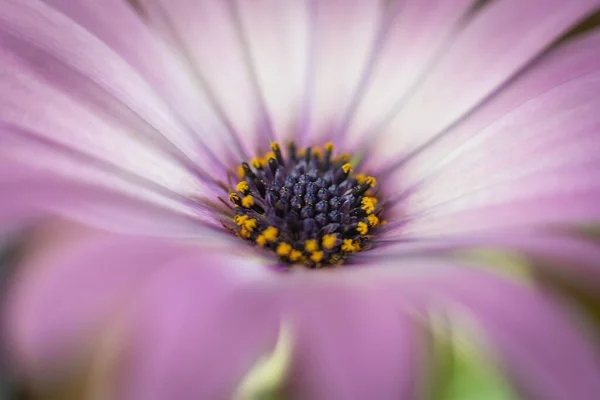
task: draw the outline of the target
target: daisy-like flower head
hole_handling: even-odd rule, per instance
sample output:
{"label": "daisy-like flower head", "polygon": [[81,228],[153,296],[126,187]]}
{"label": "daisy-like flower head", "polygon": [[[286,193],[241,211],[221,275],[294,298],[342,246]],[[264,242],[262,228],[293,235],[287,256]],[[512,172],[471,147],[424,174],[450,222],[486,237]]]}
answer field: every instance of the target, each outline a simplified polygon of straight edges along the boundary
{"label": "daisy-like flower head", "polygon": [[60,383],[81,388],[74,398],[169,399],[266,398],[268,393],[303,399],[390,399],[449,398],[461,385],[445,387],[438,378],[458,373],[438,370],[440,353],[484,359],[474,376],[486,370],[503,383],[504,395],[549,399],[593,399],[600,391],[600,369],[584,313],[573,316],[550,290],[567,287],[594,303],[600,282],[600,247],[584,233],[600,220],[600,33],[573,29],[600,7],[599,0],[3,0],[0,4],[1,226],[15,229],[54,216],[54,221],[31,236],[21,267],[11,278],[3,312],[6,342],[17,375],[42,392]]}

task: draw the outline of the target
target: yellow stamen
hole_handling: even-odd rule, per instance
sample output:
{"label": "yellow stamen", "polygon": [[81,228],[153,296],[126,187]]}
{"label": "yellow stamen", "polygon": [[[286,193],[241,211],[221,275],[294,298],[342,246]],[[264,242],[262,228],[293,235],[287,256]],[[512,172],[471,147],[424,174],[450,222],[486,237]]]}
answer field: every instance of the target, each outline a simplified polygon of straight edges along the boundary
{"label": "yellow stamen", "polygon": [[361,202],[361,208],[368,214],[372,214],[374,211],[377,203],[375,198],[371,197],[364,197]]}
{"label": "yellow stamen", "polygon": [[290,244],[283,242],[279,244],[276,250],[277,254],[282,257],[285,256],[287,256],[292,251],[292,247]]}
{"label": "yellow stamen", "polygon": [[364,222],[360,221],[362,222],[358,222],[356,230],[362,235],[366,235],[368,231],[368,225]]}
{"label": "yellow stamen", "polygon": [[305,241],[305,249],[307,252],[311,252],[311,253],[317,250],[318,248],[318,244],[316,240],[312,239]]}
{"label": "yellow stamen", "polygon": [[341,161],[348,162],[350,160],[350,156],[347,154],[342,154],[338,157],[337,157],[336,161]]}
{"label": "yellow stamen", "polygon": [[374,215],[368,215],[367,218],[367,220],[369,224],[371,227],[375,227],[379,225],[380,221],[378,217]]}
{"label": "yellow stamen", "polygon": [[377,179],[371,176],[367,176],[364,182],[371,187],[377,186],[376,185],[377,181],[375,180]]}
{"label": "yellow stamen", "polygon": [[279,150],[280,146],[278,142],[272,142],[270,146],[272,150],[272,151],[276,152],[275,151]]}
{"label": "yellow stamen", "polygon": [[252,166],[258,169],[262,167],[262,160],[258,158],[254,157],[256,158],[252,158],[251,163]]}
{"label": "yellow stamen", "polygon": [[256,242],[260,247],[264,247],[267,243],[267,239],[265,238],[264,234],[262,234],[258,236],[257,235]]}
{"label": "yellow stamen", "polygon": [[346,163],[341,166],[342,171],[346,174],[349,174],[353,169],[351,164],[350,163]]}
{"label": "yellow stamen", "polygon": [[359,184],[363,184],[366,181],[367,177],[366,175],[361,173],[362,174],[357,174],[356,173],[355,178]]}
{"label": "yellow stamen", "polygon": [[245,171],[242,165],[239,165],[237,168],[237,174],[240,179],[244,178],[245,176]]}
{"label": "yellow stamen", "polygon": [[335,247],[337,239],[335,235],[332,235],[331,234],[323,236],[322,241],[322,245],[324,248],[329,250]]}
{"label": "yellow stamen", "polygon": [[360,251],[360,244],[356,243],[351,239],[344,239],[343,242],[341,249],[345,252],[350,253],[356,252]]}
{"label": "yellow stamen", "polygon": [[250,238],[251,235],[251,231],[248,230],[243,227],[242,228],[239,233],[239,234],[242,238],[246,239]]}
{"label": "yellow stamen", "polygon": [[272,242],[276,240],[278,235],[278,229],[274,227],[270,226],[263,231],[262,234],[268,242]]}
{"label": "yellow stamen", "polygon": [[248,195],[241,199],[242,205],[245,208],[249,208],[253,206],[254,204],[254,198],[250,195]]}
{"label": "yellow stamen", "polygon": [[229,194],[229,200],[234,203],[235,203],[239,202],[240,198],[238,194],[233,192]]}
{"label": "yellow stamen", "polygon": [[316,156],[317,158],[321,158],[322,154],[322,152],[321,148],[315,146],[315,147],[312,148],[312,154]]}
{"label": "yellow stamen", "polygon": [[237,225],[242,226],[249,218],[248,216],[242,215],[237,215],[234,217],[234,221]]}
{"label": "yellow stamen", "polygon": [[237,183],[236,188],[237,191],[245,194],[246,193],[249,191],[249,186],[247,182],[245,181],[241,181]]}
{"label": "yellow stamen", "polygon": [[324,256],[324,255],[323,251],[316,251],[311,254],[310,258],[313,262],[317,263],[321,262]]}
{"label": "yellow stamen", "polygon": [[301,252],[297,250],[292,250],[289,255],[289,257],[290,261],[295,262],[301,259],[302,257],[302,252]]}
{"label": "yellow stamen", "polygon": [[334,147],[333,143],[332,142],[328,142],[324,145],[324,149],[329,152],[332,152]]}
{"label": "yellow stamen", "polygon": [[257,221],[254,219],[248,219],[243,223],[243,227],[249,231],[251,232],[252,231],[257,227]]}

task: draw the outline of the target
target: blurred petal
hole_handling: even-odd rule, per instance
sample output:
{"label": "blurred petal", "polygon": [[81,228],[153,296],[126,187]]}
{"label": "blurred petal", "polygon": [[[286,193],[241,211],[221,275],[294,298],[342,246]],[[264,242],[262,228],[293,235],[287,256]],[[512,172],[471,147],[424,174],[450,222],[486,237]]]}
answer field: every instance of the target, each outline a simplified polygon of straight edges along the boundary
{"label": "blurred petal", "polygon": [[262,281],[251,278],[254,282],[227,276],[233,263],[236,269],[249,269],[260,267],[241,259],[221,257],[201,257],[196,256],[176,262],[154,275],[142,291],[138,300],[134,303],[123,340],[128,344],[116,374],[120,388],[120,399],[219,399],[230,398],[246,373],[261,357],[272,351],[276,343],[280,327],[280,305],[274,295],[275,287],[268,284],[268,280]]}
{"label": "blurred petal", "polygon": [[383,285],[397,295],[398,303],[407,306],[412,305],[422,310],[450,310],[457,307],[469,313],[478,323],[486,334],[498,358],[526,398],[560,399],[581,398],[593,398],[600,389],[600,367],[596,348],[589,342],[584,330],[565,314],[565,310],[543,293],[533,288],[514,283],[501,277],[474,269],[440,264],[437,269],[433,262],[428,269],[413,270],[410,275],[397,269],[398,278],[389,277]]}
{"label": "blurred petal", "polygon": [[32,259],[32,265],[23,265],[14,281],[14,285],[8,298],[7,319],[8,335],[14,355],[24,362],[28,371],[43,371],[51,367],[58,373],[60,368],[56,361],[71,362],[86,352],[103,329],[108,320],[115,315],[124,302],[132,297],[145,279],[171,260],[182,255],[182,247],[166,244],[159,245],[154,241],[95,236],[52,249],[50,254]]}
{"label": "blurred petal", "polygon": [[387,399],[414,398],[416,394],[419,350],[417,332],[412,320],[398,304],[389,303],[389,299],[385,299],[372,287],[365,287],[361,284],[347,285],[331,282],[327,283],[309,282],[310,286],[298,289],[290,295],[291,300],[292,326],[296,328],[298,340],[292,372],[293,376],[290,389],[300,399],[364,399],[368,398]]}

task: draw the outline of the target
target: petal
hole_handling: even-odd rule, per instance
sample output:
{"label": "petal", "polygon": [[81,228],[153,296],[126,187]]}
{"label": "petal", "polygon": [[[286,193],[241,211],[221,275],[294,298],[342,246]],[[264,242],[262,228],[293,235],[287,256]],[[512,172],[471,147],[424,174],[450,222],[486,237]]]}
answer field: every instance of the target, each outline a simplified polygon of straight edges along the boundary
{"label": "petal", "polygon": [[431,177],[408,197],[404,204],[409,221],[402,231],[407,235],[438,235],[448,233],[484,232],[496,229],[544,226],[555,224],[591,222],[600,219],[600,183],[596,172],[600,166],[600,134],[600,118],[596,111],[600,105],[600,72],[592,72],[554,88],[517,108],[480,132],[478,136],[456,149],[457,157],[438,174]]}
{"label": "petal", "polygon": [[[236,149],[223,123],[218,116],[189,65],[177,52],[154,34],[142,16],[137,14],[135,9],[127,0],[109,0],[99,3],[82,0],[42,0],[47,4],[65,14],[100,39],[128,63],[152,88],[165,101],[163,105],[184,123],[186,128],[191,129],[194,139],[214,154],[222,154]],[[165,134],[175,133],[171,130]]]}
{"label": "petal", "polygon": [[[458,32],[418,87],[400,100],[387,117],[373,128],[377,131],[384,130],[375,144],[378,159],[397,160],[399,154],[409,153],[438,135],[487,98],[513,77],[570,27],[600,6],[597,0],[570,2],[559,0],[535,0],[524,2],[520,0],[493,1],[481,8],[463,29]],[[368,136],[369,143],[373,142],[372,136]]]}
{"label": "petal", "polygon": [[402,186],[406,188],[417,184],[429,174],[434,173],[453,161],[460,152],[455,150],[467,141],[471,140],[485,128],[516,108],[564,83],[600,69],[600,59],[597,50],[600,45],[600,33],[594,32],[578,39],[569,41],[559,46],[538,60],[513,82],[509,84],[495,95],[490,101],[484,104],[474,113],[465,119],[437,141],[428,146],[419,154],[402,168]]}
{"label": "petal", "polygon": [[191,67],[196,78],[211,101],[215,112],[219,113],[222,119],[234,135],[242,138],[242,150],[247,153],[255,150],[259,138],[268,139],[272,134],[261,91],[257,84],[255,73],[252,68],[245,44],[242,40],[238,23],[235,17],[236,6],[233,2],[213,0],[191,0],[157,1],[142,0],[136,2],[149,23]]}
{"label": "petal", "polygon": [[383,40],[364,92],[359,100],[355,115],[351,116],[354,123],[346,134],[347,140],[352,140],[383,118],[400,98],[407,95],[411,88],[418,83],[440,52],[444,51],[449,39],[464,24],[463,20],[473,4],[473,0],[442,1],[434,0],[403,0],[395,3],[395,9],[388,13],[390,21],[384,21],[390,25]]}
{"label": "petal", "polygon": [[308,111],[306,125],[301,128],[299,139],[306,144],[318,144],[331,139],[334,130],[339,129],[338,124],[342,123],[360,89],[361,81],[369,69],[369,65],[373,60],[377,44],[383,34],[385,19],[389,7],[385,2],[366,0],[317,0],[312,3],[310,25],[309,74],[306,98]]}
{"label": "petal", "polygon": [[527,398],[561,399],[578,398],[593,398],[600,388],[600,369],[594,348],[579,325],[574,323],[559,305],[539,290],[518,284],[497,276],[470,268],[456,267],[438,262],[439,268],[435,268],[436,263],[430,263],[430,268],[415,270],[410,274],[399,274],[396,279],[388,275],[387,282],[381,286],[386,287],[406,306],[411,304],[425,312],[458,310],[469,313],[479,324],[488,337],[498,359]]}
{"label": "petal", "polygon": [[[53,167],[62,169],[69,174],[69,179],[18,164],[4,162],[0,180],[0,186],[5,194],[0,201],[0,221],[16,228],[50,214],[58,214],[70,219],[95,227],[121,233],[160,237],[198,237],[224,233],[214,214],[191,200],[163,192],[157,193],[123,180],[118,176],[95,170],[85,163],[64,162],[51,154]],[[39,162],[43,153],[37,154],[35,161]],[[30,148],[23,151],[27,155]]]}
{"label": "petal", "polygon": [[[80,237],[68,240],[65,244],[49,245],[43,242],[50,249],[31,254],[32,258],[22,266],[14,278],[13,285],[8,297],[6,321],[7,335],[14,356],[30,373],[54,370],[58,373],[64,365],[59,364],[72,362],[88,350],[108,321],[130,297],[134,295],[140,283],[171,260],[182,254],[182,247],[165,244],[159,245],[155,241],[109,237],[84,234]],[[52,235],[60,233],[54,230]]]}
{"label": "petal", "polygon": [[573,282],[582,290],[591,293],[596,293],[600,283],[600,270],[597,266],[600,255],[600,247],[596,242],[584,238],[578,235],[555,232],[529,232],[523,231],[516,233],[511,231],[492,234],[468,235],[451,235],[435,238],[419,238],[408,242],[401,237],[388,237],[377,247],[370,251],[361,253],[355,256],[357,260],[363,263],[376,263],[384,259],[392,259],[423,256],[434,254],[456,255],[463,254],[469,256],[472,251],[476,254],[484,252],[491,252],[500,256],[504,255],[509,261],[513,256],[522,257],[525,262],[531,261],[529,267],[534,268],[541,274],[551,274],[555,275],[564,282]]}
{"label": "petal", "polygon": [[291,327],[296,327],[297,342],[294,363],[292,367],[292,380],[289,390],[298,399],[364,399],[369,398],[386,399],[415,398],[418,350],[417,330],[409,316],[396,304],[387,303],[373,287],[366,287],[361,284],[346,285],[333,281],[322,283],[313,281],[305,285],[299,285],[291,290],[289,311]]}
{"label": "petal", "polygon": [[201,253],[194,257],[174,263],[152,277],[132,306],[131,315],[126,323],[125,333],[122,339],[126,344],[125,351],[115,372],[119,385],[119,398],[130,399],[153,399],[182,398],[213,399],[230,398],[246,373],[261,357],[272,351],[277,340],[280,327],[280,310],[274,290],[267,279],[240,280],[228,274],[231,265],[243,269],[260,267],[241,259],[236,259]]}
{"label": "petal", "polygon": [[0,53],[3,69],[0,121],[8,125],[33,132],[37,135],[75,151],[80,151],[115,164],[181,192],[190,191],[190,182],[199,187],[204,172],[195,164],[207,159],[200,157],[200,147],[192,132],[170,113],[167,103],[156,94],[151,86],[124,60],[103,42],[62,14],[36,0],[24,3],[11,1],[3,2],[0,12],[3,29],[0,35],[2,46]]}

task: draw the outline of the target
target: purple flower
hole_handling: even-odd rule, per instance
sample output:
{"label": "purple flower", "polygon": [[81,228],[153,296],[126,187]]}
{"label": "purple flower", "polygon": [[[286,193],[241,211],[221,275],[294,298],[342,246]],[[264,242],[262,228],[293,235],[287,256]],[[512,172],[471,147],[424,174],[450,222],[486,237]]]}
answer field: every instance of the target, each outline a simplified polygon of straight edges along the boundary
{"label": "purple flower", "polygon": [[[78,228],[42,256],[31,256],[14,277],[5,313],[9,349],[22,372],[34,380],[63,379],[84,366],[92,378],[85,395],[129,399],[217,399],[246,395],[258,381],[299,399],[410,399],[424,397],[433,384],[432,343],[437,330],[470,332],[489,345],[491,356],[523,398],[592,399],[600,392],[600,361],[581,323],[548,288],[557,281],[594,298],[600,283],[600,247],[580,232],[600,220],[600,32],[565,35],[600,6],[598,0],[401,0],[102,0],[3,0],[0,4],[1,223],[11,229],[56,215],[95,229]],[[261,375],[268,365],[280,373],[275,383]],[[502,262],[491,261],[490,254],[503,254]],[[507,255],[526,262],[506,263]]]}

